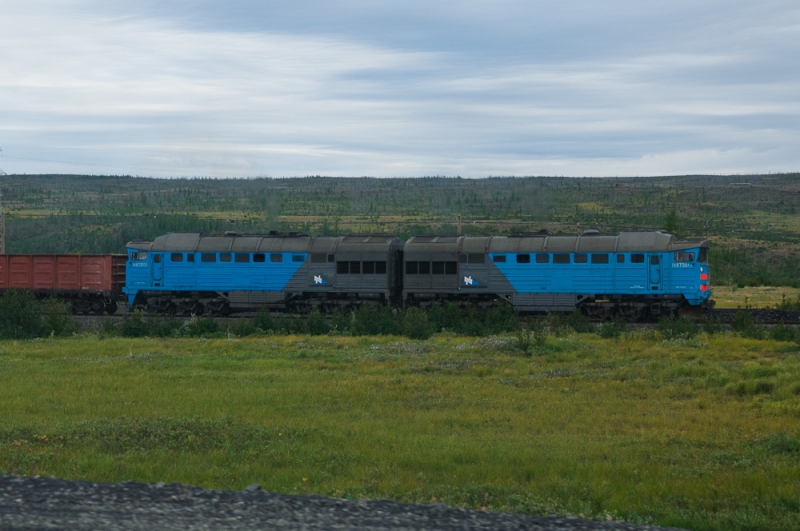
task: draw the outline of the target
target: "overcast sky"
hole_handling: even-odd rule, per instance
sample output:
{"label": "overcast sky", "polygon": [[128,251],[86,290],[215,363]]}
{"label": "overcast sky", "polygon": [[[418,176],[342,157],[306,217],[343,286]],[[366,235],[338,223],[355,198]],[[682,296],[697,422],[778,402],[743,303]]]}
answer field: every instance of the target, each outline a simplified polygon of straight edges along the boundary
{"label": "overcast sky", "polygon": [[704,173],[788,172],[800,170],[800,2],[790,1],[501,1],[267,1],[263,0],[137,1],[28,0],[0,2],[0,168],[8,173],[68,173],[230,177],[328,175],[336,176],[649,175]]}

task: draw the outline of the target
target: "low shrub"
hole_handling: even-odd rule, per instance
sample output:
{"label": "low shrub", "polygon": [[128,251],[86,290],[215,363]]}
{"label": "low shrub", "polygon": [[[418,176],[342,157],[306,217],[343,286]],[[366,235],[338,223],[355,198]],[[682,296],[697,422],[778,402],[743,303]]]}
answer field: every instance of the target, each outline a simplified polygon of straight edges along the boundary
{"label": "low shrub", "polygon": [[570,314],[565,317],[565,324],[577,333],[587,333],[591,331],[591,324],[589,318],[576,309]]}
{"label": "low shrub", "polygon": [[307,324],[308,333],[312,335],[324,335],[328,334],[330,330],[330,326],[318,309],[315,309],[309,314]]}
{"label": "low shrub", "polygon": [[766,331],[764,327],[758,323],[755,322],[749,312],[740,309],[734,316],[731,322],[731,328],[743,338],[758,339],[763,339],[766,335]]}
{"label": "low shrub", "polygon": [[276,325],[275,320],[268,309],[263,308],[258,311],[256,316],[253,320],[254,327],[264,332],[276,331]]}
{"label": "low shrub", "polygon": [[253,319],[233,319],[228,325],[226,330],[228,335],[231,335],[237,337],[245,337],[256,333],[260,330],[254,325]]}
{"label": "low shrub", "polygon": [[719,334],[725,330],[724,326],[717,318],[712,318],[705,321],[702,326],[703,332],[709,335]]}
{"label": "low shrub", "polygon": [[362,305],[357,312],[354,313],[351,330],[354,335],[395,335],[401,332],[397,318],[389,307],[385,305]]}
{"label": "low shrub", "polygon": [[149,324],[145,319],[144,312],[140,310],[137,310],[128,314],[124,315],[120,323],[115,327],[117,334],[123,337],[144,337],[149,335]]}
{"label": "low shrub", "polygon": [[665,339],[677,339],[681,338],[688,339],[695,337],[700,330],[697,324],[692,320],[686,317],[675,318],[671,316],[659,319],[658,329]]}
{"label": "low shrub", "polygon": [[221,333],[220,327],[213,317],[192,316],[188,321],[184,322],[181,328],[181,335],[185,337],[203,337],[207,338],[214,337],[219,337]]}
{"label": "low shrub", "polygon": [[44,332],[47,335],[52,334],[56,336],[69,336],[79,331],[78,325],[72,316],[71,304],[66,302],[55,299],[48,299],[38,303],[42,313]]}
{"label": "low shrub", "polygon": [[48,335],[51,331],[47,331],[42,315],[41,307],[30,293],[12,289],[5,292],[0,299],[0,339],[26,339]]}
{"label": "low shrub", "polygon": [[782,320],[781,322],[770,329],[769,334],[770,339],[777,341],[793,342],[798,340],[798,333],[796,328],[789,325],[785,325]]}
{"label": "low shrub", "polygon": [[412,307],[406,310],[402,317],[402,331],[404,335],[412,339],[425,340],[430,338],[434,333],[434,329],[428,318],[427,312],[419,308]]}
{"label": "low shrub", "polygon": [[600,337],[608,339],[618,339],[623,334],[628,331],[628,324],[623,320],[615,317],[613,320],[602,323],[599,327],[597,332]]}

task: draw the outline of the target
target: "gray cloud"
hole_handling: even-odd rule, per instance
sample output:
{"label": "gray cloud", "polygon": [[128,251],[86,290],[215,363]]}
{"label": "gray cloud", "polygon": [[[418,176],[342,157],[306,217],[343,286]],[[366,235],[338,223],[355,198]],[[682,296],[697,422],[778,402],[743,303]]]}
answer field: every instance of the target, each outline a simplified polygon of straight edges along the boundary
{"label": "gray cloud", "polygon": [[0,30],[0,145],[4,150],[0,165],[7,172],[115,173],[164,176],[349,175],[645,175],[706,172],[725,173],[798,170],[800,70],[794,60],[800,50],[800,11],[788,2],[695,4],[673,1],[652,6],[637,2],[567,2],[554,6],[528,2],[388,3],[378,7],[360,2],[285,4],[236,1],[222,9],[217,2],[114,4],[51,1],[6,8]]}

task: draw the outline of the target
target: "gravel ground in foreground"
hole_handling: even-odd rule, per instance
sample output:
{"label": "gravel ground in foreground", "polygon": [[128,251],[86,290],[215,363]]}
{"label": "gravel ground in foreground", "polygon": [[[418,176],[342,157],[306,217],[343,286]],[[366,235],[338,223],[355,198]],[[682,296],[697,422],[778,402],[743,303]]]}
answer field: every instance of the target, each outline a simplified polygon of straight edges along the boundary
{"label": "gravel ground in foreground", "polygon": [[401,504],[383,500],[347,500],[314,496],[283,495],[268,493],[253,485],[242,491],[209,490],[180,484],[101,483],[15,476],[0,476],[0,529],[7,530],[154,530],[262,530],[266,529],[297,530],[348,529],[381,530],[427,529],[434,530],[610,530],[667,530],[651,526],[637,526],[620,522],[603,522],[570,517],[532,517],[523,515],[473,511],[447,507],[442,504],[428,505]]}

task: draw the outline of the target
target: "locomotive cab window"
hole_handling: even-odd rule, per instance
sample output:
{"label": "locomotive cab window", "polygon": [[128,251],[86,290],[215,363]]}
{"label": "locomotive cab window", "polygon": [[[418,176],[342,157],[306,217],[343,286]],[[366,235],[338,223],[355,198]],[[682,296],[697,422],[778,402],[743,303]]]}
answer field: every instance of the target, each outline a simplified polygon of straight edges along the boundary
{"label": "locomotive cab window", "polygon": [[485,255],[482,253],[468,253],[468,263],[471,264],[484,264],[485,262]]}
{"label": "locomotive cab window", "polygon": [[573,259],[574,263],[578,264],[579,263],[587,263],[588,261],[588,255],[585,253],[575,253]]}
{"label": "locomotive cab window", "polygon": [[699,258],[699,262],[704,263],[708,263],[708,248],[702,248],[700,249]]}
{"label": "locomotive cab window", "polygon": [[644,254],[631,254],[631,263],[644,263]]}
{"label": "locomotive cab window", "polygon": [[236,253],[235,256],[235,262],[240,263],[249,263],[250,261],[250,255],[247,253]]}
{"label": "locomotive cab window", "polygon": [[231,262],[232,260],[232,255],[229,253],[220,253],[219,258],[220,258],[220,262]]}
{"label": "locomotive cab window", "polygon": [[183,262],[183,253],[171,253],[170,258],[171,262]]}
{"label": "locomotive cab window", "polygon": [[498,263],[502,263],[506,262],[506,256],[504,255],[494,255],[492,258],[493,262]]}
{"label": "locomotive cab window", "polygon": [[695,258],[695,252],[683,252],[679,251],[674,253],[674,262],[694,262]]}
{"label": "locomotive cab window", "polygon": [[154,263],[161,263],[161,255],[159,254],[155,254],[154,253],[153,258]]}
{"label": "locomotive cab window", "polygon": [[569,264],[570,262],[570,255],[566,253],[554,253],[553,256],[553,263],[558,264]]}
{"label": "locomotive cab window", "polygon": [[187,257],[187,262],[195,263],[195,255],[192,253],[188,253],[186,259]]}
{"label": "locomotive cab window", "polygon": [[609,262],[609,258],[608,254],[592,254],[591,257],[591,263],[594,264],[608,264]]}
{"label": "locomotive cab window", "polygon": [[292,255],[292,262],[304,262],[305,259],[303,255]]}
{"label": "locomotive cab window", "polygon": [[530,255],[528,254],[517,254],[516,257],[516,262],[519,263],[530,263]]}
{"label": "locomotive cab window", "polygon": [[537,253],[535,257],[535,259],[536,263],[541,264],[546,264],[550,262],[549,254],[547,253]]}
{"label": "locomotive cab window", "polygon": [[262,263],[266,262],[265,261],[265,254],[263,253],[255,253],[253,256],[253,262]]}
{"label": "locomotive cab window", "polygon": [[278,263],[282,262],[283,258],[282,254],[278,253],[271,253],[270,256],[270,262],[274,263]]}
{"label": "locomotive cab window", "polygon": [[659,263],[659,256],[656,256],[654,255],[650,257],[650,264],[653,265],[658,265]]}
{"label": "locomotive cab window", "polygon": [[201,256],[201,262],[208,263],[216,262],[216,254],[214,253],[202,253]]}

